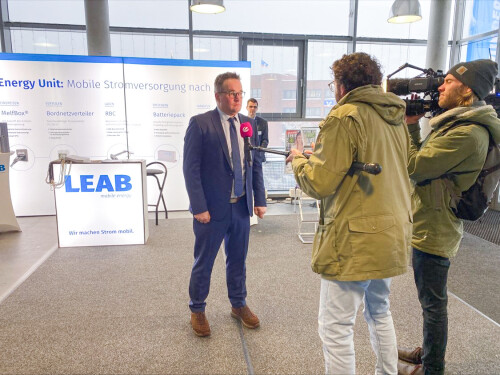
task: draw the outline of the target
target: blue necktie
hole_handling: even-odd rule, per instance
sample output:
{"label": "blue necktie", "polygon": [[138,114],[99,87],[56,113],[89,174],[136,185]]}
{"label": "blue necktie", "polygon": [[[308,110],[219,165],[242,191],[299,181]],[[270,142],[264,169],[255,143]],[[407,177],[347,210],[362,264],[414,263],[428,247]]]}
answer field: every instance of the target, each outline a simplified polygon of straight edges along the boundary
{"label": "blue necktie", "polygon": [[231,154],[233,166],[234,178],[234,193],[236,197],[242,196],[243,191],[243,180],[240,154],[238,141],[238,137],[235,126],[234,122],[234,118],[229,118],[230,128]]}

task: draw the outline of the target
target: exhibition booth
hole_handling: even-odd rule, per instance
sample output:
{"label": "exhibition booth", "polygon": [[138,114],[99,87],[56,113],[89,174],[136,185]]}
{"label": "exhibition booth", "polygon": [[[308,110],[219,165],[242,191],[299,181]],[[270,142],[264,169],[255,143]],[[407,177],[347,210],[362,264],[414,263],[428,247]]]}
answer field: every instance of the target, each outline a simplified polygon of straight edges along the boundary
{"label": "exhibition booth", "polygon": [[[81,246],[101,244],[145,243],[148,235],[147,220],[147,196],[152,200],[159,195],[156,184],[147,185],[145,175],[145,163],[159,161],[166,165],[168,174],[164,190],[164,199],[169,210],[188,210],[189,203],[182,172],[184,135],[191,116],[216,108],[213,83],[218,74],[228,71],[239,73],[244,88],[250,89],[250,61],[210,61],[80,56],[14,54],[2,53],[0,57],[0,122],[7,123],[12,157],[2,155],[2,204],[11,205],[2,211],[2,217],[12,210],[18,216],[57,215],[60,246]],[[63,159],[67,155],[99,162],[68,163],[63,180],[67,184],[54,192],[47,178],[49,163]],[[134,176],[133,191],[120,192],[115,190],[118,176]],[[60,164],[53,164],[54,174]],[[72,184],[68,191],[68,180]]]}

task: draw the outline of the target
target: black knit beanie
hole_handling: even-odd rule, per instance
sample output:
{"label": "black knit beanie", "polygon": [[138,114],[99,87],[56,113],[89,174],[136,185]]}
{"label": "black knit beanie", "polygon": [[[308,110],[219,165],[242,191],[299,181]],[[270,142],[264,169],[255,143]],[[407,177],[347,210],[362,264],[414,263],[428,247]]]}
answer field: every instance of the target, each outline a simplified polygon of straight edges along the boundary
{"label": "black knit beanie", "polygon": [[498,71],[498,66],[496,62],[486,59],[481,59],[473,61],[460,63],[452,67],[447,73],[452,75],[465,85],[472,89],[473,92],[477,95],[480,100],[484,99],[492,90],[494,86]]}

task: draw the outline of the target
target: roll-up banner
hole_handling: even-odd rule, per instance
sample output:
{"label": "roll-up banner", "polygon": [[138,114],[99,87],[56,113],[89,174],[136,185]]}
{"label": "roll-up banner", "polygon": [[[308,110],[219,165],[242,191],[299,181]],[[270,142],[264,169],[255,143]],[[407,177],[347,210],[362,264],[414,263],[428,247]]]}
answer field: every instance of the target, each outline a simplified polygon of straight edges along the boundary
{"label": "roll-up banner", "polygon": [[[131,153],[130,158],[164,162],[169,170],[164,192],[168,210],[187,210],[189,204],[182,171],[184,136],[190,117],[215,108],[214,81],[218,74],[229,71],[239,73],[244,91],[250,92],[250,62],[180,60],[137,58],[18,54],[1,53],[0,58],[0,121],[8,124],[10,148],[14,153],[11,157],[11,195],[16,216],[55,215],[54,195],[46,181],[49,162],[58,159],[60,154],[103,160],[120,153],[119,159],[127,158],[126,150]],[[158,194],[156,184],[148,183],[148,201],[155,204]]]}

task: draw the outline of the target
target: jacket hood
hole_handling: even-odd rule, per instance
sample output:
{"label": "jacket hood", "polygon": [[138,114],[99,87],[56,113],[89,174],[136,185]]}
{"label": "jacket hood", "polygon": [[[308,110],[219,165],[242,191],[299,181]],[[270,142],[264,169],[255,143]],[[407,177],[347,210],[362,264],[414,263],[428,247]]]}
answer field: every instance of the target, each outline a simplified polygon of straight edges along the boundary
{"label": "jacket hood", "polygon": [[494,141],[498,144],[500,143],[500,119],[498,119],[497,114],[493,107],[490,105],[486,105],[484,101],[479,101],[470,106],[464,107],[457,107],[449,110],[431,119],[429,123],[434,130],[435,130],[446,124],[452,125],[457,122],[465,122],[469,121],[480,124],[488,130]]}
{"label": "jacket hood", "polygon": [[406,105],[404,101],[394,94],[384,92],[381,86],[377,85],[367,85],[356,88],[345,95],[337,104],[334,108],[345,104],[357,102],[358,103],[364,103],[370,105],[388,124],[398,126],[404,124],[404,120]]}

